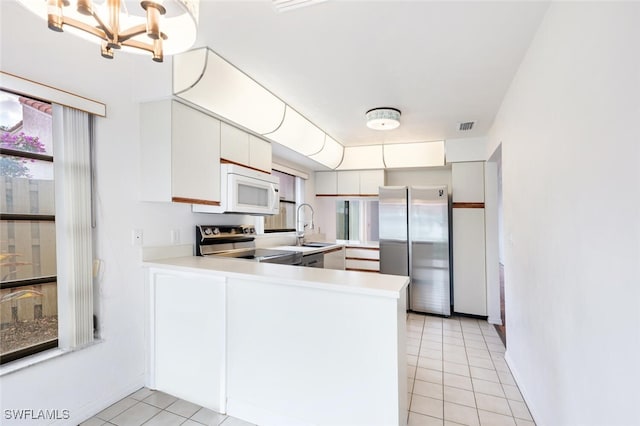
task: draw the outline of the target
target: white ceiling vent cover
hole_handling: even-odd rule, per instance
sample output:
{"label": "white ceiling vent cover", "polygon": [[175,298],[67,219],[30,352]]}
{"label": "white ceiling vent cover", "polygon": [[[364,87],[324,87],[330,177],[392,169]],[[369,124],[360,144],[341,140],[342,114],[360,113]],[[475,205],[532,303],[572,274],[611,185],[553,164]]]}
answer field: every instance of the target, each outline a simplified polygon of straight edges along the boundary
{"label": "white ceiling vent cover", "polygon": [[326,0],[272,0],[274,6],[276,10],[280,12],[284,12],[303,7],[310,6],[314,4],[320,3]]}
{"label": "white ceiling vent cover", "polygon": [[474,126],[475,122],[474,121],[470,121],[468,122],[463,122],[459,123],[458,128],[459,131],[471,131]]}

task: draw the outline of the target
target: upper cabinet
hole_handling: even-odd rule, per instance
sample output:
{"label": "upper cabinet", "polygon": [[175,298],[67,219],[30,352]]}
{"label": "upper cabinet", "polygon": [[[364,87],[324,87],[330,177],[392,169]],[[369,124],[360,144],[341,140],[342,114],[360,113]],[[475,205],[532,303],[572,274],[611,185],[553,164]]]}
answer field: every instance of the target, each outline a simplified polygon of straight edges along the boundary
{"label": "upper cabinet", "polygon": [[267,173],[271,173],[272,165],[272,147],[271,143],[249,134],[249,166],[253,168]]}
{"label": "upper cabinet", "polygon": [[316,186],[316,195],[327,196],[378,196],[378,186],[384,186],[384,170],[348,170],[350,171],[327,172],[315,172]]}
{"label": "upper cabinet", "polygon": [[173,100],[165,100],[140,104],[141,130],[141,199],[145,201],[171,201],[197,204],[218,205],[220,201],[220,136],[221,124],[219,120]]}
{"label": "upper cabinet", "polygon": [[484,203],[484,161],[476,162],[452,163],[452,198],[454,203]]}
{"label": "upper cabinet", "polygon": [[221,123],[221,139],[220,160],[249,167],[259,171],[270,173],[272,162],[272,152],[271,143],[230,125],[225,123]]}

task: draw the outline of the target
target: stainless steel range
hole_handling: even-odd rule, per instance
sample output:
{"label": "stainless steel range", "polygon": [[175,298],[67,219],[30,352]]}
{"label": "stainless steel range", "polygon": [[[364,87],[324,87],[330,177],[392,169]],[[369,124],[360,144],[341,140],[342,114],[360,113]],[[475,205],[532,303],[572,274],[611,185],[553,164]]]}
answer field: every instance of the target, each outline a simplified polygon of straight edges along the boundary
{"label": "stainless steel range", "polygon": [[298,265],[302,264],[302,252],[256,248],[255,245],[255,227],[251,226],[198,225],[196,225],[196,256],[211,256],[242,259],[259,262]]}

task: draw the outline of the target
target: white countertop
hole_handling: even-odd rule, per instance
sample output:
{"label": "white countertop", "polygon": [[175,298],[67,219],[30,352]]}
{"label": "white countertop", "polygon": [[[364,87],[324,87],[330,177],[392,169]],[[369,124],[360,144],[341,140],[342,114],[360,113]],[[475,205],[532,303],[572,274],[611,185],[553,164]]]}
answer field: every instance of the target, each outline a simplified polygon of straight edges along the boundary
{"label": "white countertop", "polygon": [[298,251],[303,253],[303,255],[309,255],[328,251],[344,247],[344,244],[332,244],[327,246],[317,247],[293,246],[283,246],[269,247],[269,249],[281,250],[290,251]]}
{"label": "white countertop", "polygon": [[[284,285],[310,287],[346,293],[361,294],[391,298],[399,298],[402,290],[409,284],[409,277],[353,271],[347,271],[255,262],[239,259],[217,259],[206,257],[190,256],[144,262],[144,267],[166,269],[176,271],[204,273],[214,276],[222,276],[255,280]],[[307,249],[318,250],[314,246]],[[320,251],[327,250],[323,246]]]}

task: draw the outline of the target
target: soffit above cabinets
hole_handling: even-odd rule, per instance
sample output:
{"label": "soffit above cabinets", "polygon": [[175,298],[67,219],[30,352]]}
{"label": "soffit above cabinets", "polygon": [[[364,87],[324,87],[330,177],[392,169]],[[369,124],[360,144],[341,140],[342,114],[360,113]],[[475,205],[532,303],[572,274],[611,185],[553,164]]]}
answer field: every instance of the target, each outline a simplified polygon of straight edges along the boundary
{"label": "soffit above cabinets", "polygon": [[274,132],[265,134],[265,136],[285,146],[306,156],[314,154],[322,151],[326,137],[325,133],[300,114],[287,105],[286,107],[284,117],[281,125]]}
{"label": "soffit above cabinets", "polygon": [[173,94],[229,122],[240,126],[283,146],[328,168],[341,170],[422,167],[441,166],[445,164],[444,141],[426,142],[398,143],[386,145],[345,146],[328,135],[317,126],[246,74],[208,48],[199,48],[173,56]]}
{"label": "soffit above cabinets", "polygon": [[275,131],[281,124],[284,118],[286,104],[252,79],[209,49],[201,48],[173,56],[173,91],[175,95],[230,121],[262,135]]}
{"label": "soffit above cabinets", "polygon": [[173,91],[175,96],[186,100],[222,118],[267,138],[314,160],[325,166],[334,169],[342,159],[343,146],[328,136],[319,128],[250,77],[208,48],[198,48],[173,57]]}

